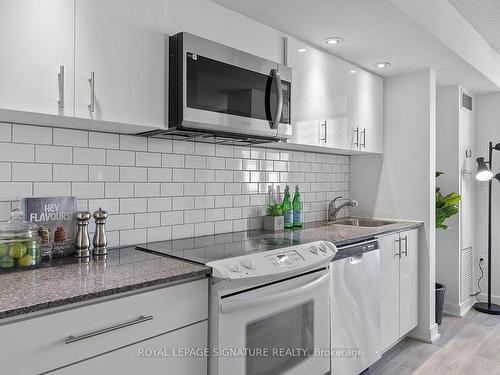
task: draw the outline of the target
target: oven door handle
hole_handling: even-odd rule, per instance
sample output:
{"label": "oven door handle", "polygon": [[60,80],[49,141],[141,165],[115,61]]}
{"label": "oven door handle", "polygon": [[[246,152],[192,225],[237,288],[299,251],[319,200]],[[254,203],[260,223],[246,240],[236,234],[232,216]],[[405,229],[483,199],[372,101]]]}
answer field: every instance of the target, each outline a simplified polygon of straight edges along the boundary
{"label": "oven door handle", "polygon": [[[276,86],[277,94],[277,104],[274,116],[274,120],[272,120],[271,125],[271,129],[277,129],[279,125],[281,119],[283,102],[283,90],[282,83],[279,72],[275,69],[271,69],[271,76]],[[271,95],[269,95],[269,105],[271,101]]]}
{"label": "oven door handle", "polygon": [[272,303],[294,297],[308,292],[329,280],[330,274],[326,273],[313,279],[313,280],[304,285],[296,287],[290,290],[256,297],[254,298],[236,298],[229,301],[221,301],[220,308],[221,312],[225,313],[265,304]]}

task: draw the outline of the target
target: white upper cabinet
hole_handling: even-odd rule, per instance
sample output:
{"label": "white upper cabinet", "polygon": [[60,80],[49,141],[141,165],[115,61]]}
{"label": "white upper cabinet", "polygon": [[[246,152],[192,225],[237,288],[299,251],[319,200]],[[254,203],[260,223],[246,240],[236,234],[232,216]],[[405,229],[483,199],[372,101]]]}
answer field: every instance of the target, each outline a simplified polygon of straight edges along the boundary
{"label": "white upper cabinet", "polygon": [[80,117],[115,122],[162,127],[166,125],[165,102],[165,76],[166,60],[165,51],[167,38],[164,32],[166,21],[165,0],[76,0],[75,59],[76,63],[75,82],[75,116]]}
{"label": "white upper cabinet", "polygon": [[287,64],[293,69],[292,100],[292,111],[293,137],[289,142],[294,143],[354,151],[364,151],[376,153],[383,153],[383,79],[361,69],[348,62],[293,38],[289,37],[287,41]]}
{"label": "white upper cabinet", "polygon": [[[0,0],[0,108],[4,109],[58,115],[72,116],[74,107],[73,95],[74,89],[73,81],[74,69],[74,2],[70,0]],[[65,76],[57,76],[62,65]]]}

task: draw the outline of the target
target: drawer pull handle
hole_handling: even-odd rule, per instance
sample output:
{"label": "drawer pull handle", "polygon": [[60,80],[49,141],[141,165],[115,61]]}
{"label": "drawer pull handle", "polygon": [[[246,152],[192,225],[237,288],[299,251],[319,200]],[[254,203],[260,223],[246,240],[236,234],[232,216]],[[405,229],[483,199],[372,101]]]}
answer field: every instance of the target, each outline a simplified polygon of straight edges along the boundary
{"label": "drawer pull handle", "polygon": [[130,321],[122,323],[88,333],[80,335],[75,336],[71,335],[65,339],[65,344],[69,344],[78,341],[90,338],[99,335],[123,328],[130,326],[148,321],[153,319],[153,315],[147,316],[141,316]]}

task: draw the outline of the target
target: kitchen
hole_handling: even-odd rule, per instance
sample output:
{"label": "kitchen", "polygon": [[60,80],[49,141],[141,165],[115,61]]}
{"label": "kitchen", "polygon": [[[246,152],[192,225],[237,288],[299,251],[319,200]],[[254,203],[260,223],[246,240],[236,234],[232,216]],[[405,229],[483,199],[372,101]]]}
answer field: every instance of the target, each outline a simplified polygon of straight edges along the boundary
{"label": "kitchen", "polygon": [[[477,151],[494,132],[494,126],[464,134],[462,128],[475,120],[451,120],[451,112],[461,116],[460,95],[469,94],[477,122],[493,121],[496,105],[488,106],[500,83],[485,57],[480,64],[472,58],[492,47],[483,39],[464,53],[443,30],[436,30],[431,17],[401,0],[320,1],[314,8],[295,0],[288,10],[282,2],[135,0],[0,0],[2,58],[0,62],[0,339],[0,358],[6,374],[79,374],[84,372],[206,374],[358,374],[370,368],[371,373],[430,373],[443,354],[436,348],[456,332],[450,327],[471,317],[483,251],[483,209],[483,185],[464,191],[462,177],[475,168],[462,150],[473,149],[474,158],[487,153]],[[463,200],[456,206],[473,222],[466,224],[462,213],[449,219],[449,231],[435,231],[435,174],[441,167],[446,174],[437,181],[445,191],[460,191]],[[472,26],[445,0],[435,13],[476,39]],[[436,325],[435,282],[446,283],[443,325]],[[374,42],[368,25],[393,41],[390,47],[382,36]],[[433,358],[418,356],[407,344],[434,353]],[[413,362],[405,368],[395,367],[407,355]],[[485,301],[487,288],[483,279],[480,300]],[[57,224],[41,224],[43,217]]]}

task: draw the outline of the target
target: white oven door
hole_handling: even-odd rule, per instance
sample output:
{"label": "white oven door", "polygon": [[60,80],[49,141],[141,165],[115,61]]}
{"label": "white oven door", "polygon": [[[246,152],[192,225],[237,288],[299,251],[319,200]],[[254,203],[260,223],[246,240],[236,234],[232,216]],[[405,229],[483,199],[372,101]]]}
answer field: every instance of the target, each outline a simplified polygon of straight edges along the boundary
{"label": "white oven door", "polygon": [[[330,341],[329,332],[330,327],[329,308],[329,300],[330,276],[328,271],[323,270],[271,285],[220,299],[219,306],[217,358],[215,358],[218,375],[227,375],[242,374],[248,375],[309,374],[314,375],[327,374],[330,370],[330,359],[325,350],[329,350]],[[319,355],[318,350],[323,351]]]}

